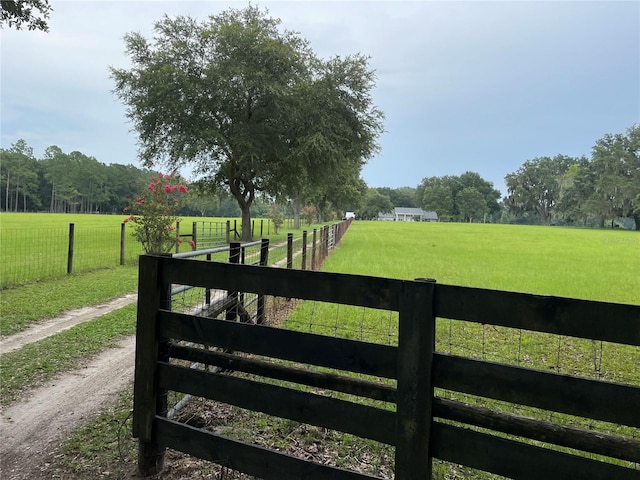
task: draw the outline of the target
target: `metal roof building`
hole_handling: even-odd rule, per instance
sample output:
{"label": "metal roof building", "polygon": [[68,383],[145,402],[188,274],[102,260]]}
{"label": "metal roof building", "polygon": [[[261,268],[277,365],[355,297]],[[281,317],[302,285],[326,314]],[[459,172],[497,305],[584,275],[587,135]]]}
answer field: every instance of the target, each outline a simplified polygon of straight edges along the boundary
{"label": "metal roof building", "polygon": [[438,218],[437,213],[432,211],[428,212],[420,208],[402,207],[395,207],[391,212],[385,213],[380,212],[378,215],[378,220],[391,221],[422,221],[437,222]]}

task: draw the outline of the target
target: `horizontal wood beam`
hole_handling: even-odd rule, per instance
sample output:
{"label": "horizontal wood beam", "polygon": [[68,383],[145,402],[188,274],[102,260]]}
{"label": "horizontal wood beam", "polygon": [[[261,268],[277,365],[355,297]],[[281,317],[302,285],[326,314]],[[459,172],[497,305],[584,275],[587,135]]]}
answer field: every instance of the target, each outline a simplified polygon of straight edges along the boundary
{"label": "horizontal wood beam", "polygon": [[170,350],[170,357],[219,367],[227,370],[248,373],[274,379],[296,383],[303,385],[335,391],[353,395],[391,403],[396,403],[396,389],[389,385],[344,376],[331,373],[322,372],[243,357],[238,355],[173,344]]}
{"label": "horizontal wood beam", "polygon": [[631,469],[605,462],[540,447],[434,421],[432,428],[432,453],[435,458],[467,466],[511,478],[522,480],[584,480],[608,480],[615,479],[640,480],[640,470]]}
{"label": "horizontal wood beam", "polygon": [[380,478],[308,461],[285,454],[261,447],[223,437],[212,433],[160,417],[156,417],[156,429],[159,441],[170,448],[206,460],[210,461],[265,480],[298,480],[303,478],[307,480],[375,480]]}
{"label": "horizontal wood beam", "polygon": [[640,305],[621,304],[548,296],[437,284],[435,295],[436,316],[446,318],[534,331],[640,346]]}
{"label": "horizontal wood beam", "polygon": [[158,366],[158,382],[162,388],[207,398],[250,410],[299,422],[340,431],[391,445],[395,444],[395,412],[283,387],[220,374],[201,371],[160,362]]}
{"label": "horizontal wood beam", "polygon": [[255,293],[290,298],[296,298],[398,311],[399,293],[402,280],[367,276],[274,268],[270,267],[176,259],[172,258],[162,258],[163,280],[177,284]]}
{"label": "horizontal wood beam", "polygon": [[494,410],[485,407],[465,404],[454,400],[439,398],[435,398],[433,404],[433,413],[435,417],[467,424],[543,442],[593,453],[631,462],[640,463],[640,441],[633,439],[608,434],[597,431],[587,430],[546,421]]}
{"label": "horizontal wood beam", "polygon": [[588,379],[460,357],[440,353],[434,355],[433,370],[435,387],[540,408],[557,412],[636,427],[640,427],[640,387]]}
{"label": "horizontal wood beam", "polygon": [[289,330],[261,325],[246,324],[230,321],[193,316],[162,310],[159,314],[158,327],[159,335],[178,340],[183,340],[220,347],[228,350],[245,352],[303,363],[387,378],[395,378],[397,371],[397,348],[393,346],[377,344]]}

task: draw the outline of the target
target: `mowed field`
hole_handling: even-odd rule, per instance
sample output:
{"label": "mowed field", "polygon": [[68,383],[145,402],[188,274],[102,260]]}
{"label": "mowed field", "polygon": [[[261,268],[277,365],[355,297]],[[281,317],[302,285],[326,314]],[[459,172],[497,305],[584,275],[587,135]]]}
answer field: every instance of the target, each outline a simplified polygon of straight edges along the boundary
{"label": "mowed field", "polygon": [[[2,212],[0,218],[0,287],[2,287],[64,275],[67,269],[70,224],[74,224],[74,253],[73,272],[79,272],[101,268],[114,267],[120,264],[120,231],[125,215],[56,214],[40,213],[10,213]],[[140,245],[133,236],[134,228],[127,224],[125,240],[125,262],[131,265],[136,263],[138,255],[143,253]],[[193,221],[222,222],[235,219],[220,218],[180,217],[180,234],[191,234]],[[190,247],[184,246],[180,251],[186,251]],[[259,220],[255,226],[259,231]]]}
{"label": "mowed field", "polygon": [[329,271],[409,279],[429,277],[441,283],[614,302],[640,304],[640,232],[630,231],[491,224],[377,222],[355,221],[351,226],[342,244],[325,262],[323,269]]}

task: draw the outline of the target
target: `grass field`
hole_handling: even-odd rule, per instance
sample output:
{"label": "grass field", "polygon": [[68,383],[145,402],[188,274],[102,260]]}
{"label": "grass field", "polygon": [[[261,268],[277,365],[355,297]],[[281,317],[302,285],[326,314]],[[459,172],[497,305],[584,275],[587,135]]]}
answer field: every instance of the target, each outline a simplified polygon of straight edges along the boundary
{"label": "grass field", "polygon": [[358,222],[353,223],[342,246],[325,262],[323,269],[329,271],[362,274],[407,279],[430,277],[442,283],[615,302],[640,304],[640,232],[628,231],[488,224],[378,222]]}
{"label": "grass field", "polygon": [[[125,215],[56,214],[38,213],[4,213],[0,213],[0,288],[66,275],[69,244],[69,225],[73,223],[75,232],[73,272],[83,272],[120,265],[120,231]],[[133,228],[128,226],[126,230],[125,245],[125,263],[132,265],[137,263],[138,256],[143,253],[140,245],[133,236]],[[230,220],[233,229],[233,222],[239,219],[197,217],[182,217],[180,223],[180,235],[191,235],[194,221],[218,222],[225,223]],[[272,225],[265,219],[262,223],[264,236],[275,237]],[[260,239],[261,219],[254,219],[254,235]],[[181,253],[190,249],[189,245],[183,245],[180,249]]]}
{"label": "grass field", "polygon": [[[419,277],[431,277],[442,283],[624,303],[640,304],[640,232],[501,225],[370,222],[358,221],[353,223],[339,247],[333,251],[323,266],[323,270],[328,271],[411,279]],[[472,357],[640,385],[640,349],[599,342],[574,340],[569,338],[439,319],[437,327],[437,350]],[[381,316],[376,312],[304,302],[293,312],[288,326],[295,328],[391,343],[395,342],[397,319],[387,313]],[[567,423],[637,438],[639,434],[628,428],[621,428],[564,416],[549,417],[547,413],[517,407],[491,404],[495,408]],[[80,431],[66,450],[68,458],[87,463],[77,478],[92,471],[95,452],[82,453],[97,440]],[[435,478],[495,478],[490,476],[437,463]],[[131,324],[130,320],[108,335],[128,334]],[[129,404],[127,400],[114,416],[123,419]],[[28,356],[21,360],[26,364],[24,378],[31,378]],[[285,426],[294,434],[303,427],[285,422]],[[474,397],[459,398],[470,403],[486,403]],[[55,351],[53,339],[42,346],[48,351]],[[273,429],[276,438],[282,425],[276,423]],[[368,329],[375,334],[375,339],[362,332]],[[128,268],[129,273],[135,281],[135,269]],[[117,470],[117,465],[111,464],[105,470]],[[241,430],[251,437],[249,426]],[[265,427],[264,419],[256,419],[257,423]],[[88,426],[93,436],[97,427]],[[60,215],[68,225],[68,215]],[[101,439],[108,444],[113,437]],[[56,355],[49,353],[54,364]],[[35,363],[35,371],[43,367]],[[316,322],[312,329],[310,319]]]}

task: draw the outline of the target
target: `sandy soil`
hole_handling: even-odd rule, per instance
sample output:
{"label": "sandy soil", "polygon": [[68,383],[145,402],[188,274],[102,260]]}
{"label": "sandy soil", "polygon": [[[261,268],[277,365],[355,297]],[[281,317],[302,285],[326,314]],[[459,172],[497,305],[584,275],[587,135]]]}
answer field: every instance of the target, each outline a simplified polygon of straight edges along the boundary
{"label": "sandy soil", "polygon": [[[0,413],[0,478],[7,480],[35,479],[42,478],[42,464],[60,445],[67,435],[116,399],[118,393],[133,382],[135,343],[135,335],[121,340],[116,347],[108,349],[79,369],[64,374],[29,392],[26,398],[2,409]],[[51,319],[17,335],[5,338],[0,343],[0,351],[4,353],[68,328],[134,302],[138,295],[132,294],[102,305],[75,310],[55,319]]]}
{"label": "sandy soil", "polygon": [[0,353],[6,353],[18,349],[25,345],[42,339],[70,328],[74,326],[130,304],[137,300],[137,293],[131,293],[102,304],[98,305],[71,310],[58,317],[44,320],[21,332],[7,337],[0,338]]}

